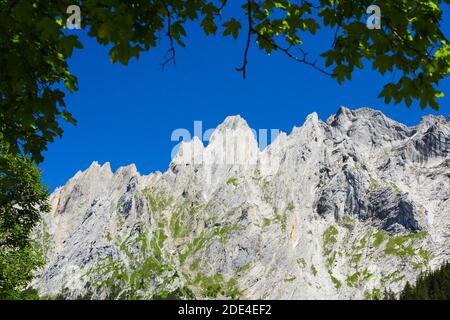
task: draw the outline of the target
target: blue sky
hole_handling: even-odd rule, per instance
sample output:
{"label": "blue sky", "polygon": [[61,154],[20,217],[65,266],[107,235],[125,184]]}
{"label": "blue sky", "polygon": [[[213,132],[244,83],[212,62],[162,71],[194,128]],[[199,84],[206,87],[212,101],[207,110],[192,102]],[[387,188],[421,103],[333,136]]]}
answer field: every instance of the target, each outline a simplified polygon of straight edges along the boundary
{"label": "blue sky", "polygon": [[[134,162],[141,174],[147,174],[155,170],[165,171],[170,162],[172,148],[178,143],[171,141],[171,133],[178,128],[186,128],[193,133],[195,120],[203,121],[203,129],[216,127],[226,116],[240,114],[255,129],[277,129],[290,132],[293,126],[300,126],[307,115],[316,111],[324,121],[342,105],[353,109],[366,106],[381,110],[389,117],[409,125],[417,124],[423,115],[432,114],[450,115],[450,79],[442,82],[440,88],[446,95],[441,101],[441,110],[436,112],[429,108],[423,111],[416,105],[410,108],[405,105],[387,105],[377,97],[383,86],[392,76],[383,78],[369,68],[355,73],[352,80],[341,86],[334,80],[305,65],[297,63],[276,52],[269,57],[254,46],[250,48],[247,80],[242,80],[242,74],[235,71],[235,67],[241,67],[245,40],[243,35],[236,41],[218,36],[204,36],[198,27],[188,28],[187,48],[177,47],[177,66],[168,65],[164,72],[160,65],[168,44],[163,41],[159,48],[143,54],[138,61],[134,60],[127,66],[109,63],[108,48],[99,45],[82,31],[70,31],[80,36],[85,49],[75,51],[74,56],[70,61],[71,71],[79,78],[79,91],[68,96],[66,101],[69,108],[79,123],[75,126],[64,124],[64,136],[50,145],[44,155],[45,160],[40,166],[43,172],[43,181],[52,189],[63,184],[79,170],[84,170],[94,161],[104,162],[109,161],[114,169]],[[318,37],[306,37],[305,48],[313,57],[332,44],[331,34],[323,34]],[[442,30],[450,30],[450,19],[447,5]]]}

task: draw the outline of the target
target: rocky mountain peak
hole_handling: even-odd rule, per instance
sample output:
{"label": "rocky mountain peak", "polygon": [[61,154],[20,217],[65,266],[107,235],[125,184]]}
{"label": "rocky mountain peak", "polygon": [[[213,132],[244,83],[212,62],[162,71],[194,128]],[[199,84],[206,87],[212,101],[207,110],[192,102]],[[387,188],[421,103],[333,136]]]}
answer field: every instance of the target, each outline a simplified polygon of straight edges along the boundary
{"label": "rocky mountain peak", "polygon": [[224,121],[217,127],[217,131],[228,129],[234,130],[242,128],[247,129],[249,129],[249,126],[246,120],[239,115],[233,115],[235,116],[230,116],[226,117]]}
{"label": "rocky mountain peak", "polygon": [[195,135],[192,140],[188,142],[182,142],[177,153],[172,161],[173,164],[201,164],[203,161],[204,150],[204,146],[201,140]]}

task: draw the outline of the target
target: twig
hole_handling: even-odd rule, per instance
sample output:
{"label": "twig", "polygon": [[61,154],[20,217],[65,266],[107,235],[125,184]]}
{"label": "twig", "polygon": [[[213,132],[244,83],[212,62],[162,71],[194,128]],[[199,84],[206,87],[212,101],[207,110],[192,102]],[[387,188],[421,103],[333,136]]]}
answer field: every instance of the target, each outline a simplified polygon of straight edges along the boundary
{"label": "twig", "polygon": [[[337,21],[337,26],[335,31],[334,36],[332,47],[333,48],[335,48],[338,38],[338,34],[340,30],[343,18],[342,16],[339,16],[338,23]],[[334,6],[333,10],[334,10],[336,16],[338,16],[338,11],[337,2],[335,2],[333,6]]]}
{"label": "twig", "polygon": [[281,47],[273,40],[253,29],[252,32],[253,32],[259,36],[257,37],[259,37],[268,42],[278,50],[282,52],[295,61],[301,63],[303,63],[312,67],[322,73],[328,76],[333,76],[334,74],[327,71],[317,66],[317,60],[313,62],[308,61],[307,59],[307,55],[308,55],[302,48],[298,47],[297,47],[300,52],[302,53],[303,57],[301,58],[293,54],[289,51],[291,47],[285,48]]}
{"label": "twig", "polygon": [[247,0],[248,21],[248,31],[246,47],[244,53],[244,59],[242,67],[238,68],[236,68],[236,71],[244,73],[243,74],[243,78],[246,79],[246,69],[248,61],[248,53],[250,45],[251,40],[251,36],[253,28],[252,23],[253,25],[252,19],[252,15],[251,0]]}
{"label": "twig", "polygon": [[171,13],[166,3],[164,1],[163,4],[165,6],[168,16],[168,26],[167,35],[169,39],[170,45],[170,47],[166,52],[164,56],[164,60],[161,64],[163,71],[165,67],[165,66],[171,62],[173,62],[174,66],[176,66],[176,53],[174,45],[173,38],[171,32],[172,23],[171,20]]}

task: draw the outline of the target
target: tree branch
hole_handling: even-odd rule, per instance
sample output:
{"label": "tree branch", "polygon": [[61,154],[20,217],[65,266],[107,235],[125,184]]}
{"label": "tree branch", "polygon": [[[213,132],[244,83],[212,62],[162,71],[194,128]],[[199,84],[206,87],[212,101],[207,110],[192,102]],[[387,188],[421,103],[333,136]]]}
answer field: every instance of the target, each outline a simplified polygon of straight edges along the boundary
{"label": "tree branch", "polygon": [[252,32],[256,34],[257,34],[257,36],[268,42],[274,47],[285,54],[290,58],[297,62],[302,63],[303,63],[312,67],[318,71],[328,76],[333,76],[334,74],[327,71],[317,66],[317,60],[313,62],[308,61],[307,58],[308,53],[303,50],[303,49],[299,47],[295,47],[302,53],[303,57],[301,57],[301,58],[293,54],[288,50],[290,50],[292,46],[287,47],[289,48],[284,48],[275,43],[275,41],[268,37],[253,29]]}
{"label": "tree branch", "polygon": [[[338,40],[338,34],[340,30],[343,19],[343,16],[341,15],[338,20],[336,29],[334,35],[332,46],[332,48],[335,48],[336,44]],[[336,6],[338,6],[336,1],[333,6],[333,10],[334,10],[336,16],[338,16],[338,11],[340,9]]]}
{"label": "tree branch", "polygon": [[168,16],[168,20],[167,35],[169,39],[170,45],[169,49],[166,52],[164,56],[164,60],[161,64],[163,71],[165,67],[165,66],[171,62],[173,62],[174,66],[176,66],[176,53],[174,45],[173,38],[171,32],[172,25],[171,16],[172,13],[169,10],[168,6],[164,1],[163,4],[165,6]]}
{"label": "tree branch", "polygon": [[251,40],[251,36],[253,28],[252,14],[251,1],[252,0],[247,0],[248,21],[248,30],[247,41],[244,53],[244,59],[242,67],[238,68],[236,68],[236,71],[244,73],[243,74],[243,78],[246,79],[246,69],[248,61],[248,53],[250,45]]}

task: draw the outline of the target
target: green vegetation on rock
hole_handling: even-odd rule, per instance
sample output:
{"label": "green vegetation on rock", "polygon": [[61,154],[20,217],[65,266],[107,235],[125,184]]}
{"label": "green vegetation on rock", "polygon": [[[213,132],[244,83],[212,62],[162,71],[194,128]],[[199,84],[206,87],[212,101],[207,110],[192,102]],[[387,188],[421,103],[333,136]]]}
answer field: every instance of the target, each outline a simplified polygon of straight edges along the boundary
{"label": "green vegetation on rock", "polygon": [[358,272],[358,271],[352,274],[347,276],[346,281],[347,286],[353,288],[359,287],[362,283],[372,277],[372,274],[368,272],[368,271],[367,267],[363,272]]}
{"label": "green vegetation on rock", "polygon": [[327,246],[331,244],[335,244],[337,241],[338,230],[337,229],[335,226],[331,226],[327,228],[324,233],[323,236],[324,245]]}
{"label": "green vegetation on rock", "polygon": [[227,181],[227,185],[232,185],[236,187],[238,186],[237,178],[233,177],[229,178]]}
{"label": "green vegetation on rock", "polygon": [[208,276],[198,273],[192,283],[202,289],[202,296],[209,298],[217,298],[220,296],[227,297],[232,299],[236,299],[242,297],[242,293],[237,285],[237,281],[233,278],[229,278],[226,282],[222,274],[216,274],[212,276]]}
{"label": "green vegetation on rock", "polygon": [[287,227],[287,219],[286,215],[282,215],[278,213],[276,213],[274,218],[273,221],[273,222],[278,223],[280,224],[281,228],[282,231],[285,232]]}
{"label": "green vegetation on rock", "polygon": [[271,220],[267,218],[263,218],[263,222],[262,227],[266,227],[270,226],[271,222]]}
{"label": "green vegetation on rock", "polygon": [[406,277],[398,270],[396,270],[382,277],[380,283],[381,281],[382,286],[391,285],[389,284],[394,284],[404,279]]}
{"label": "green vegetation on rock", "polygon": [[313,265],[311,265],[311,271],[314,277],[316,277],[318,272],[315,266]]}
{"label": "green vegetation on rock", "polygon": [[370,180],[370,190],[373,191],[377,190],[380,186],[379,182],[376,180],[371,176],[369,176]]}
{"label": "green vegetation on rock", "polygon": [[213,233],[213,235],[219,238],[220,242],[225,243],[225,242],[227,239],[229,233],[233,231],[241,229],[237,226],[222,226],[220,227],[214,228]]}
{"label": "green vegetation on rock", "polygon": [[297,258],[296,261],[300,268],[303,269],[306,267],[306,262],[304,258]]}
{"label": "green vegetation on rock", "polygon": [[390,184],[393,189],[395,192],[400,194],[402,193],[400,189],[395,183],[391,181]]}
{"label": "green vegetation on rock", "polygon": [[239,274],[243,273],[249,270],[250,268],[251,270],[251,263],[246,263],[246,264],[240,267],[237,271],[238,275]]}
{"label": "green vegetation on rock", "polygon": [[381,300],[382,298],[382,294],[380,289],[376,288],[375,288],[370,291],[366,291],[364,292],[364,296],[366,300]]}
{"label": "green vegetation on rock", "polygon": [[339,289],[342,285],[341,281],[340,281],[335,277],[333,275],[330,271],[329,274],[332,282],[336,289]]}
{"label": "green vegetation on rock", "polygon": [[399,236],[389,237],[384,251],[386,255],[387,254],[396,255],[401,257],[410,256],[414,256],[418,254],[416,250],[413,246],[415,241],[424,238],[427,234],[426,230],[415,233],[411,233]]}
{"label": "green vegetation on rock", "polygon": [[145,189],[144,191],[143,189],[143,194],[149,207],[152,213],[153,212],[159,212],[165,209],[172,201],[172,199],[165,194],[166,193],[160,191],[158,192],[153,191],[149,189]]}
{"label": "green vegetation on rock", "polygon": [[373,243],[376,248],[380,247],[380,245],[384,242],[385,238],[385,235],[383,231],[381,230],[379,230],[373,235],[374,239]]}
{"label": "green vegetation on rock", "polygon": [[293,275],[289,275],[291,276],[286,276],[288,277],[284,278],[284,282],[291,283],[289,282],[293,282],[295,281],[297,277]]}

